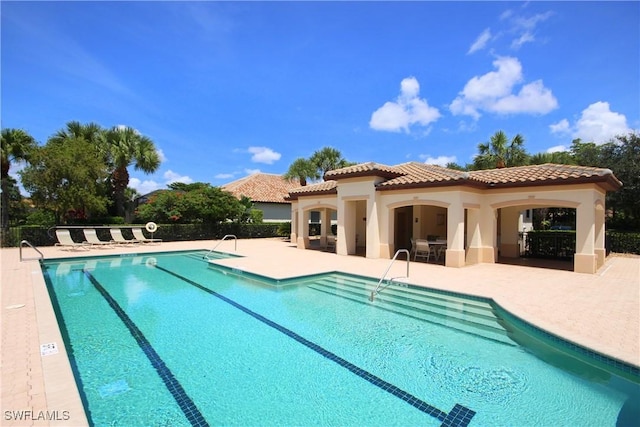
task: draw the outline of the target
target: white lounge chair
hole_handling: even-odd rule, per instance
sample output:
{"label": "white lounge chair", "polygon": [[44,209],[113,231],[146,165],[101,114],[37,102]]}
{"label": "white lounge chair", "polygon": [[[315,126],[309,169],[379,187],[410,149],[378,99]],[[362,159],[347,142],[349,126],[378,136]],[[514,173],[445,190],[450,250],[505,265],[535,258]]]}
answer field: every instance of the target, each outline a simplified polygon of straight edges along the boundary
{"label": "white lounge chair", "polygon": [[74,241],[71,236],[69,230],[65,229],[56,229],[55,231],[58,242],[54,246],[59,246],[64,250],[88,250],[87,244],[83,243],[79,243]]}
{"label": "white lounge chair", "polygon": [[142,243],[136,239],[125,239],[120,228],[110,228],[110,231],[112,238],[115,243],[122,244],[133,244]]}
{"label": "white lounge chair", "polygon": [[142,229],[140,228],[132,228],[132,231],[134,238],[143,243],[161,243],[163,239],[151,238],[147,238],[145,237]]}
{"label": "white lounge chair", "polygon": [[104,248],[109,248],[113,247],[113,241],[103,241],[98,238],[97,234],[95,229],[85,229],[83,230],[85,237],[85,243],[91,245],[89,246],[94,246]]}
{"label": "white lounge chair", "polygon": [[426,258],[427,262],[428,262],[431,255],[433,253],[435,258],[438,259],[438,254],[436,248],[428,243],[428,241],[423,239],[416,239],[414,242],[415,246],[414,255],[414,262],[418,257],[422,258]]}

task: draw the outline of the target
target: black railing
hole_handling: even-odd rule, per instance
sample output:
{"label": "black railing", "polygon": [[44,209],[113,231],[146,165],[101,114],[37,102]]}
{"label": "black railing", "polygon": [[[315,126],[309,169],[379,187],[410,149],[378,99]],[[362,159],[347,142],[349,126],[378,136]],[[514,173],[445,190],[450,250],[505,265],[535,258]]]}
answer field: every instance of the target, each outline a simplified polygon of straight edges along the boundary
{"label": "black railing", "polygon": [[566,260],[572,260],[576,249],[576,236],[575,231],[530,231],[523,234],[524,250],[523,257],[555,259]]}

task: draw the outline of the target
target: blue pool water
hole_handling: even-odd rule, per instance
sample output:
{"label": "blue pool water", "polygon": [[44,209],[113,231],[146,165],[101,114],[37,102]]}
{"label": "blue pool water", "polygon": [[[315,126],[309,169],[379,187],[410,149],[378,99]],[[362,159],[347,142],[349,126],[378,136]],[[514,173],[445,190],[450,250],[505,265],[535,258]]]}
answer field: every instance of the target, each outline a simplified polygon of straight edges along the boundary
{"label": "blue pool water", "polygon": [[610,366],[584,353],[560,349],[546,337],[533,331],[486,301],[392,285],[371,302],[367,298],[376,280],[336,273],[271,284],[252,276],[208,266],[200,252],[191,252],[44,262],[43,269],[87,413],[93,425],[147,426],[214,425],[319,425],[362,426],[455,425],[582,426],[633,425],[637,422],[640,391],[637,370]]}

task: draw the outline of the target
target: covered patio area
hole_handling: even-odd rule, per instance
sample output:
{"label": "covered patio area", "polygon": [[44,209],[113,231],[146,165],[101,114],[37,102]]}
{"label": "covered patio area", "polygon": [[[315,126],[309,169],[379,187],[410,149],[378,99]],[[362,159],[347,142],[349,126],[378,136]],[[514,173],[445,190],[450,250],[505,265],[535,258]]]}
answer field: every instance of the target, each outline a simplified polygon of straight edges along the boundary
{"label": "covered patio area", "polygon": [[522,212],[535,208],[558,207],[576,209],[576,241],[573,253],[573,271],[594,274],[604,264],[605,198],[607,191],[615,191],[622,185],[609,169],[551,164],[466,172],[411,162],[391,167],[375,163],[366,163],[330,171],[325,176],[325,182],[292,190],[288,198],[292,201],[292,239],[301,250],[310,248],[308,224],[309,212],[318,208],[331,209],[337,212],[336,254],[355,255],[362,246],[367,258],[392,258],[398,249],[413,249],[412,240],[423,239],[433,243],[441,242],[445,267],[456,267],[480,263],[495,263],[501,260],[520,257],[519,234],[521,230]]}

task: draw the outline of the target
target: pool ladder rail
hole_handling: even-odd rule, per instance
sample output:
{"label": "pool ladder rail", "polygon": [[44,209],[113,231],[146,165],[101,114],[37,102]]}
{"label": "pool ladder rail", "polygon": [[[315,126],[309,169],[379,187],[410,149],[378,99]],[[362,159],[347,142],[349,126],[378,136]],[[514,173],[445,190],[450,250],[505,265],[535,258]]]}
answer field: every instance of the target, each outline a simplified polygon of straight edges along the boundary
{"label": "pool ladder rail", "polygon": [[[23,240],[20,242],[19,249],[19,254],[20,262],[27,261],[44,259],[44,256],[42,252],[29,242],[27,240]],[[23,258],[23,247],[24,247],[27,246],[31,248],[36,251],[39,255],[39,257],[35,258]]]}
{"label": "pool ladder rail", "polygon": [[203,259],[207,259],[208,261],[208,255],[215,251],[216,248],[226,240],[229,239],[233,238],[235,242],[234,247],[234,251],[237,251],[237,235],[227,234],[208,252],[203,256]]}
{"label": "pool ladder rail", "polygon": [[[376,295],[389,286],[396,280],[405,278],[409,278],[410,252],[406,249],[398,249],[394,255],[389,265],[377,284],[376,288],[371,292],[369,299],[372,303],[374,300]],[[390,269],[400,253],[406,253],[407,259],[406,272],[406,276],[402,277],[395,277],[388,280],[383,287],[383,283]]]}

